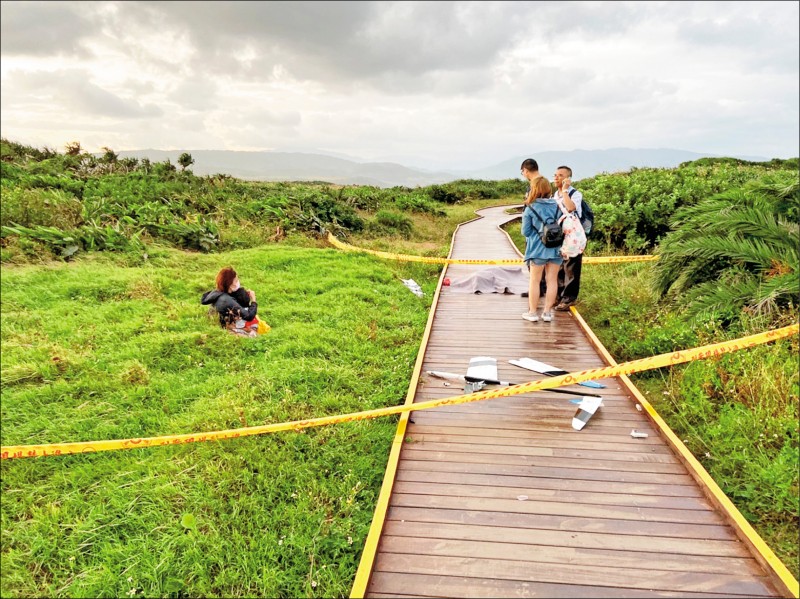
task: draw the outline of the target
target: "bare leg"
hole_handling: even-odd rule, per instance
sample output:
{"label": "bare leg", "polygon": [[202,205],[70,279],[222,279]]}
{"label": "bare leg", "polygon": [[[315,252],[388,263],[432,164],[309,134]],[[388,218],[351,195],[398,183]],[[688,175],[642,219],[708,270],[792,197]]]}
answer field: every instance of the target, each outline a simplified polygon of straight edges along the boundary
{"label": "bare leg", "polygon": [[[529,296],[529,313],[536,313],[538,306],[540,294],[540,282],[542,278],[542,273],[544,266],[538,266],[532,263],[531,264],[530,273]],[[550,287],[548,282],[547,294],[550,295]]]}
{"label": "bare leg", "polygon": [[[544,312],[551,312],[552,309],[556,301],[557,291],[557,280],[559,271],[561,266],[550,263],[545,264],[545,274],[547,286],[544,305]],[[538,300],[538,292],[537,294],[537,302]]]}

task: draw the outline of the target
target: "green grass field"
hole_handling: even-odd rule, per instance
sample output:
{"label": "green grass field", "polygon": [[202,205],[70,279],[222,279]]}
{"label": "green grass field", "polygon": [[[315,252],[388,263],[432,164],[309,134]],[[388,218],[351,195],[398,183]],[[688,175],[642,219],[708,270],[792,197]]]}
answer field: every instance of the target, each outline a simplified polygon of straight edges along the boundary
{"label": "green grass field", "polygon": [[[208,256],[166,249],[143,265],[129,266],[108,255],[91,255],[75,263],[6,267],[2,270],[2,445],[136,437],[224,429],[395,405],[404,400],[438,273],[437,268],[391,263],[329,249],[275,246]],[[2,462],[2,596],[339,596],[348,595],[379,488],[397,418],[221,442],[41,459]],[[269,335],[243,340],[224,332],[199,304],[200,293],[212,287],[217,268],[229,263],[237,268],[244,286],[257,291],[260,316],[273,327]],[[427,294],[419,299],[403,286],[400,277],[417,279]]]}

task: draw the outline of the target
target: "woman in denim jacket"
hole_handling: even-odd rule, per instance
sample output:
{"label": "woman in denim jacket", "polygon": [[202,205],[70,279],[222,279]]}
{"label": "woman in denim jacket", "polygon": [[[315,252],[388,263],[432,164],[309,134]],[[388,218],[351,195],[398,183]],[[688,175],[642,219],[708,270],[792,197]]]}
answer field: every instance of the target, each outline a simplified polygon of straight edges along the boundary
{"label": "woman in denim jacket", "polygon": [[[555,200],[551,199],[552,191],[549,181],[543,177],[530,177],[530,191],[526,198],[522,221],[522,235],[526,237],[526,248],[524,259],[530,273],[529,298],[529,310],[521,315],[523,319],[533,322],[540,320],[537,312],[540,293],[540,282],[544,271],[547,285],[543,310],[541,318],[545,323],[553,320],[552,309],[556,301],[558,272],[563,261],[559,247],[546,248],[539,237],[546,221],[552,218],[555,222],[562,215]],[[528,172],[523,170],[524,175]]]}

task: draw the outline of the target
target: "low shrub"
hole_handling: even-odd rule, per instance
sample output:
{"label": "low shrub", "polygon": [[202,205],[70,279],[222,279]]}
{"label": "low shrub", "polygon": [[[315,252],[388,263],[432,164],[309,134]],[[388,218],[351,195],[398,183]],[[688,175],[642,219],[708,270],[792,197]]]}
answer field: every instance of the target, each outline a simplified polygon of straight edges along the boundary
{"label": "low shrub", "polygon": [[368,222],[368,231],[374,234],[379,235],[386,234],[391,235],[398,234],[406,238],[410,237],[413,231],[413,222],[410,218],[399,213],[387,210],[381,210],[376,213],[374,220]]}

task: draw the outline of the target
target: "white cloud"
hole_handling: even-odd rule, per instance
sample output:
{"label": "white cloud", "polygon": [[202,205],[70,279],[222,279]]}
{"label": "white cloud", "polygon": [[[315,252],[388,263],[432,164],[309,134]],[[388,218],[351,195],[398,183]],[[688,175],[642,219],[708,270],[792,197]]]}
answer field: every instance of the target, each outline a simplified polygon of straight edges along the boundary
{"label": "white cloud", "polygon": [[86,148],[108,145],[117,150],[143,148],[315,150],[321,148],[374,160],[396,160],[430,168],[483,166],[535,151],[620,147],[668,147],[733,155],[794,156],[798,155],[798,3],[714,2],[490,2],[180,2],[30,3],[2,2],[2,135],[24,142],[54,147],[78,138]]}

